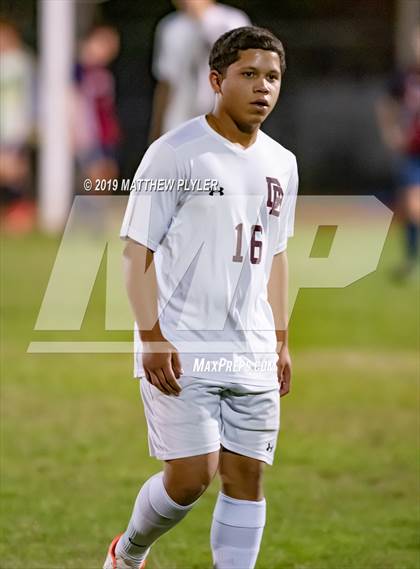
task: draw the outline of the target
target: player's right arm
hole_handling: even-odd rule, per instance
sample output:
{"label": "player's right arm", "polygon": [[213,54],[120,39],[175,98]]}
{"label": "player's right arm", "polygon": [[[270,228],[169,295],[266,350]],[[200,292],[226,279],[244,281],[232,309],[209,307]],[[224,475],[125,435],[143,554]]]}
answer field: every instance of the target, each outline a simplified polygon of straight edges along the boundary
{"label": "player's right arm", "polygon": [[143,367],[148,381],[165,394],[170,395],[178,395],[181,389],[177,380],[183,374],[179,355],[175,347],[165,339],[161,331],[158,317],[157,282],[153,258],[153,251],[131,239],[128,239],[123,254],[124,273],[127,292],[143,344]]}
{"label": "player's right arm", "polygon": [[[142,356],[146,379],[165,394],[179,394],[180,387],[177,381],[182,373],[179,355],[174,346],[165,339],[160,328],[158,316],[158,290],[154,259],[154,254],[164,240],[178,209],[179,193],[174,189],[166,191],[158,191],[158,180],[175,180],[185,177],[184,172],[178,162],[175,150],[167,143],[161,140],[152,144],[145,154],[135,175],[132,188],[120,232],[120,236],[127,242],[124,252],[124,269],[127,292],[138,326],[143,345]],[[149,188],[143,181],[154,181],[154,185]]]}

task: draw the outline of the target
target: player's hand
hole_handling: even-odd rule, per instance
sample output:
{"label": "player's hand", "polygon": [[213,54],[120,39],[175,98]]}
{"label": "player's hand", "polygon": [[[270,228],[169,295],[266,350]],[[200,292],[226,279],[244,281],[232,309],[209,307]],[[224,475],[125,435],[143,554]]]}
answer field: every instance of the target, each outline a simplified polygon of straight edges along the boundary
{"label": "player's hand", "polygon": [[288,394],[290,390],[291,384],[292,369],[291,364],[291,359],[287,345],[283,345],[279,353],[279,358],[277,364],[277,373],[279,385],[280,397]]}
{"label": "player's hand", "polygon": [[[183,372],[178,351],[172,344],[162,337],[159,344],[164,347],[160,349],[159,354],[152,351],[143,352],[142,359],[143,367],[148,381],[163,393],[167,395],[180,395],[181,387],[177,380],[180,378]],[[153,344],[149,341],[147,347],[153,349]]]}

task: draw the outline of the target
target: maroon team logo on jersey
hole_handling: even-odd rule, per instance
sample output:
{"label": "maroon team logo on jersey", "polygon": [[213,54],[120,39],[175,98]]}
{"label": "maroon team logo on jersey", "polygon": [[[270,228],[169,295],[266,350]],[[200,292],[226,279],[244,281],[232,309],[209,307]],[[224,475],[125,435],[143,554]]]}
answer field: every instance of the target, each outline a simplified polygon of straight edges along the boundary
{"label": "maroon team logo on jersey", "polygon": [[280,209],[284,193],[281,187],[280,183],[277,178],[267,177],[266,176],[268,194],[267,201],[267,205],[270,209],[269,214],[279,217],[280,213]]}

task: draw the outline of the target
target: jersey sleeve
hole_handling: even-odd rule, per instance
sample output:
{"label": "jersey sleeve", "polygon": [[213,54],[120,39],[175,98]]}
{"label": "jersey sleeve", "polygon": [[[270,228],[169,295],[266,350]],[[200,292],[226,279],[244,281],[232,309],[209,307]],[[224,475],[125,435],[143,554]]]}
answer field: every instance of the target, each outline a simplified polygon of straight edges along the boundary
{"label": "jersey sleeve", "polygon": [[294,223],[299,181],[298,176],[298,172],[296,160],[294,160],[291,173],[283,200],[280,216],[279,225],[279,232],[277,240],[277,246],[275,247],[274,254],[280,253],[286,250],[288,238],[292,237],[294,233]]}
{"label": "jersey sleeve", "polygon": [[132,182],[131,191],[119,236],[123,239],[129,238],[155,251],[166,235],[176,211],[178,202],[178,191],[175,183],[171,189],[164,188],[158,189],[158,180],[166,181],[180,179],[180,172],[174,150],[168,144],[157,141],[149,147],[143,158]]}

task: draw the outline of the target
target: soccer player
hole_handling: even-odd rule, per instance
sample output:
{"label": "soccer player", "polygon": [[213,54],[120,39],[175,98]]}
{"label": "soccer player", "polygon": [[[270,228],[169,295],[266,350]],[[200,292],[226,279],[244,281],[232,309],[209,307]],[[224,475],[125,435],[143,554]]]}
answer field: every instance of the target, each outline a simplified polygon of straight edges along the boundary
{"label": "soccer player", "polygon": [[111,542],[104,569],[143,568],[152,544],[185,517],[219,471],[222,486],[214,510],[210,539],[214,565],[218,569],[253,569],[257,559],[266,518],[266,505],[262,484],[264,464],[272,464],[279,426],[280,397],[290,392],[291,366],[287,338],[287,240],[292,234],[298,180],[295,156],[259,129],[276,104],[285,67],[283,44],[268,30],[256,27],[243,27],[225,33],[215,42],[210,55],[210,81],[216,98],[213,112],[191,120],[153,142],[136,172],[136,191],[132,191],[120,234],[127,242],[124,253],[126,285],[136,320],[136,370],[145,409],[151,455],[163,461],[163,470],[145,482],[138,494],[127,530]]}

